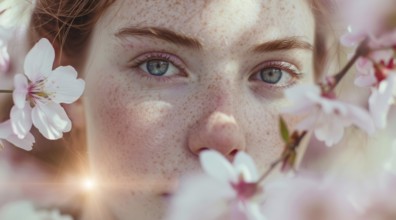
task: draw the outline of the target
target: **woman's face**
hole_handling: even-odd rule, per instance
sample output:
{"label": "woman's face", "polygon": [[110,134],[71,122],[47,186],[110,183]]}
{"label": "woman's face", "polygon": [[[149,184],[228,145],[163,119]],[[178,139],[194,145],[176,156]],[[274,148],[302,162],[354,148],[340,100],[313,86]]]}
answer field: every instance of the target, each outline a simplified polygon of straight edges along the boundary
{"label": "woman's face", "polygon": [[[166,195],[170,193],[179,177],[194,170],[199,170],[198,153],[206,149],[218,150],[231,160],[237,151],[247,151],[257,161],[260,171],[264,169],[282,153],[282,142],[278,133],[278,114],[288,104],[282,95],[285,89],[295,84],[313,81],[312,64],[312,47],[314,35],[314,22],[312,13],[306,0],[222,0],[204,1],[184,0],[152,1],[117,0],[100,19],[94,30],[84,74],[87,84],[84,98],[89,154],[93,173],[103,187],[100,194],[105,206],[118,219],[132,216],[136,219],[160,219],[166,203]],[[290,125],[296,124],[297,118],[287,118]]]}

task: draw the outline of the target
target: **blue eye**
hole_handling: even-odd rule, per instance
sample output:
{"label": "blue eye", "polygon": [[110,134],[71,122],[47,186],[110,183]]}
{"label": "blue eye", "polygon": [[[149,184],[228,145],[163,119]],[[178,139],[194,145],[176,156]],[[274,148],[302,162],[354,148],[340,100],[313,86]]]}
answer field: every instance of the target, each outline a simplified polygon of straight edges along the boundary
{"label": "blue eye", "polygon": [[169,62],[167,61],[162,60],[158,60],[154,59],[156,60],[151,60],[146,62],[146,68],[148,72],[149,73],[156,76],[160,76],[164,75],[167,71],[169,67]]}
{"label": "blue eye", "polygon": [[153,76],[170,76],[175,75],[180,73],[180,70],[168,60],[158,59],[150,59],[140,64],[139,67],[145,72]]}
{"label": "blue eye", "polygon": [[260,65],[256,70],[252,76],[251,79],[258,81],[263,82],[270,85],[278,87],[282,87],[287,86],[293,83],[297,79],[302,77],[302,75],[297,67],[294,65],[284,61],[267,61]]}
{"label": "blue eye", "polygon": [[261,70],[259,73],[260,79],[265,82],[271,84],[276,84],[281,80],[283,75],[283,71],[281,69],[277,68],[268,68]]}

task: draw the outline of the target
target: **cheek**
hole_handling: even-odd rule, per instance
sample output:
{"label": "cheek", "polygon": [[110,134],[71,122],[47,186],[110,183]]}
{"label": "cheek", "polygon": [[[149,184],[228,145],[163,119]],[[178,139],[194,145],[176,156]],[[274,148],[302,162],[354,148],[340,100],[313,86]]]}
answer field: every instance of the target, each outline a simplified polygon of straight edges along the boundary
{"label": "cheek", "polygon": [[[191,155],[186,147],[186,137],[190,119],[184,115],[193,115],[192,106],[188,106],[183,100],[167,100],[159,94],[148,93],[137,87],[130,86],[127,80],[116,75],[108,76],[109,74],[96,72],[96,76],[87,79],[86,111],[88,123],[87,128],[88,142],[93,166],[105,176],[114,176],[118,174],[123,177],[144,174],[170,176],[183,171],[180,169],[192,169]],[[183,168],[179,168],[174,164],[183,164]]]}
{"label": "cheek", "polygon": [[[279,117],[282,117],[285,121],[289,130],[290,134],[294,131],[295,126],[301,121],[302,117],[284,114],[279,113],[289,105],[286,100],[281,101],[283,102],[274,103],[272,107],[266,108],[267,112],[266,118],[262,118],[262,119],[255,122],[260,129],[252,139],[252,145],[255,146],[252,150],[251,155],[257,162],[262,174],[271,164],[273,162],[281,156],[284,150],[285,145],[282,139],[280,134],[279,121]],[[303,157],[306,147],[305,141],[304,140],[297,150],[298,152],[298,157],[297,161],[296,166],[298,166],[300,158]],[[259,146],[254,144],[259,143]]]}
{"label": "cheek", "polygon": [[[264,103],[255,101],[246,109],[250,109],[247,114],[246,120],[243,124],[246,131],[247,151],[254,159],[258,165],[258,169],[262,172],[276,159],[280,156],[283,150],[283,143],[279,135],[278,120],[280,110],[284,104],[280,102],[272,102]],[[293,125],[298,120],[295,118],[287,118],[288,124]]]}

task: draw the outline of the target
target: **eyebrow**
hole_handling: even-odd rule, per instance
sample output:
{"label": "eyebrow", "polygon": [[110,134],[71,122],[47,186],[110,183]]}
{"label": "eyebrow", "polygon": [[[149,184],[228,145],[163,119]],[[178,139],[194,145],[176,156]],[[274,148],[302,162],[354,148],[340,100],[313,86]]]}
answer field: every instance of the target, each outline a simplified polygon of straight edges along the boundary
{"label": "eyebrow", "polygon": [[[163,40],[170,43],[183,46],[188,48],[197,49],[202,49],[203,46],[201,42],[198,40],[181,33],[178,33],[169,29],[158,27],[128,27],[120,30],[114,35],[120,38],[128,36],[141,36],[153,38]],[[313,45],[301,39],[301,37],[294,36],[280,39],[273,40],[254,46],[251,50],[252,52],[257,53],[269,52],[282,50],[301,49],[309,50],[313,50]]]}
{"label": "eyebrow", "polygon": [[160,39],[171,43],[176,45],[180,45],[184,46],[188,48],[197,49],[202,49],[202,44],[196,39],[195,39],[183,34],[174,32],[174,31],[168,29],[156,27],[127,27],[129,28],[124,28],[115,34],[118,37],[122,37],[130,35],[135,36],[143,36],[147,37]]}
{"label": "eyebrow", "polygon": [[252,48],[251,51],[257,53],[268,52],[272,51],[287,50],[296,49],[313,50],[313,45],[308,42],[301,39],[301,37],[294,36],[292,37],[288,37],[280,39],[272,40],[258,45]]}

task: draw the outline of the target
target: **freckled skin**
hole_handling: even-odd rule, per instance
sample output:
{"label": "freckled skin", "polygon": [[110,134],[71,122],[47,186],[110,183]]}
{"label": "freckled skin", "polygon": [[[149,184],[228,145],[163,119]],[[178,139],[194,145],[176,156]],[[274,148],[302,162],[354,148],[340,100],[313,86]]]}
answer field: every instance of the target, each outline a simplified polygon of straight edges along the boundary
{"label": "freckled skin", "polygon": [[[251,154],[257,162],[260,170],[264,170],[282,152],[282,143],[278,133],[278,113],[288,103],[281,96],[283,89],[271,87],[263,82],[252,81],[251,77],[256,66],[268,60],[282,60],[299,63],[299,70],[307,74],[299,82],[312,82],[312,52],[301,50],[253,54],[248,51],[254,45],[287,36],[300,36],[313,44],[314,34],[313,16],[305,0],[296,0],[292,6],[287,0],[249,0],[245,1],[233,0],[194,1],[184,0],[153,1],[117,0],[99,20],[94,30],[84,74],[87,83],[84,101],[87,123],[87,138],[92,171],[102,184],[95,202],[116,219],[160,219],[167,205],[161,195],[169,191],[174,181],[184,174],[199,170],[198,154],[202,149],[211,148],[219,151],[231,160],[236,151],[243,150]],[[188,72],[188,76],[173,75],[168,82],[144,77],[138,67],[130,67],[131,60],[146,52],[167,52],[179,58]],[[168,28],[199,40],[203,46],[201,51],[185,48],[150,38],[130,37],[126,43],[114,36],[119,29],[130,26],[155,26]],[[94,214],[96,210],[92,206],[85,208],[87,219],[102,219]],[[298,118],[287,118],[291,125],[297,122]]]}

